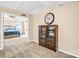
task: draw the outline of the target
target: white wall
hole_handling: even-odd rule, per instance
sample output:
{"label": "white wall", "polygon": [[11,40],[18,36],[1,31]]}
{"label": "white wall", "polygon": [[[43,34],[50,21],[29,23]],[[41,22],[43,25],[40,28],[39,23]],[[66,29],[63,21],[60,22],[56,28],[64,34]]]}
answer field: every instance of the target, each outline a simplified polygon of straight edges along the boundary
{"label": "white wall", "polygon": [[4,40],[3,31],[3,21],[1,13],[0,14],[0,50],[4,49],[3,48],[3,38]]}
{"label": "white wall", "polygon": [[57,7],[53,9],[52,7],[50,11],[50,9],[46,9],[40,10],[40,12],[38,14],[34,15],[33,20],[34,20],[33,23],[33,40],[38,43],[39,42],[38,39],[39,41],[38,36],[38,26],[43,24],[44,25],[45,24],[44,19],[44,15],[45,17],[46,13],[51,12],[53,12],[55,16],[55,20],[53,24],[58,24],[59,28],[58,29],[58,49],[63,50],[61,51],[65,51],[71,54],[73,54],[79,56],[79,2],[73,2],[69,3],[65,5]]}

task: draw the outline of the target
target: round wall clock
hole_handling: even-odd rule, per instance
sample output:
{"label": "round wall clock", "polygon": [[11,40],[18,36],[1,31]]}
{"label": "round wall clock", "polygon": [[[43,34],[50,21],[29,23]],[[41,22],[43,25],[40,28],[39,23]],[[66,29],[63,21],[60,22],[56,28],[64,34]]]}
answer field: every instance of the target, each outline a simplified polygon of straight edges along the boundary
{"label": "round wall clock", "polygon": [[48,13],[46,14],[44,19],[46,24],[48,24],[48,25],[53,23],[54,22],[54,18],[55,18],[53,13]]}

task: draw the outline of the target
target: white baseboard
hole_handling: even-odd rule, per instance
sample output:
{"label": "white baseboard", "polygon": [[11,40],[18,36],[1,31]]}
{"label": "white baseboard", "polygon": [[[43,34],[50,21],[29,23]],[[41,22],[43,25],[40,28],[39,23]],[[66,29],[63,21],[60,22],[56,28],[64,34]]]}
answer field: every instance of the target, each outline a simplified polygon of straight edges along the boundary
{"label": "white baseboard", "polygon": [[28,40],[28,42],[35,41],[33,40]]}
{"label": "white baseboard", "polygon": [[79,58],[79,56],[72,53],[70,53],[66,51],[59,49],[57,50],[60,51],[73,56]]}
{"label": "white baseboard", "polygon": [[0,47],[0,50],[3,50],[3,46],[1,49]]}
{"label": "white baseboard", "polygon": [[39,42],[35,40],[31,40],[38,44]]}

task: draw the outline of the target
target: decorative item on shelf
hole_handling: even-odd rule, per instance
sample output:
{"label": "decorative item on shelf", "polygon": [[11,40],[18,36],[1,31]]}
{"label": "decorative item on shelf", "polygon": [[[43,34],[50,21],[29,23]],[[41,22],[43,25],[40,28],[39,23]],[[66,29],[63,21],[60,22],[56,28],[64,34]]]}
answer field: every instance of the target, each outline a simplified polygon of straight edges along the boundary
{"label": "decorative item on shelf", "polygon": [[46,24],[50,25],[51,24],[54,22],[55,17],[53,13],[50,12],[46,14],[44,18]]}

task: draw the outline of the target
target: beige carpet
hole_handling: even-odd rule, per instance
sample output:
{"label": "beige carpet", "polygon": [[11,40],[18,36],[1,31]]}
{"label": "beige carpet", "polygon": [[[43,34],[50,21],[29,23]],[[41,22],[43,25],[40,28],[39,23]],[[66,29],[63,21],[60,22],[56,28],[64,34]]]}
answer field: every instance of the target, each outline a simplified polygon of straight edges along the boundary
{"label": "beige carpet", "polygon": [[53,51],[48,49],[41,46],[40,46],[34,42],[27,42],[24,40],[15,40],[11,41],[5,41],[4,50],[2,51],[0,51],[0,58],[74,58],[74,57],[58,51],[56,53]]}

